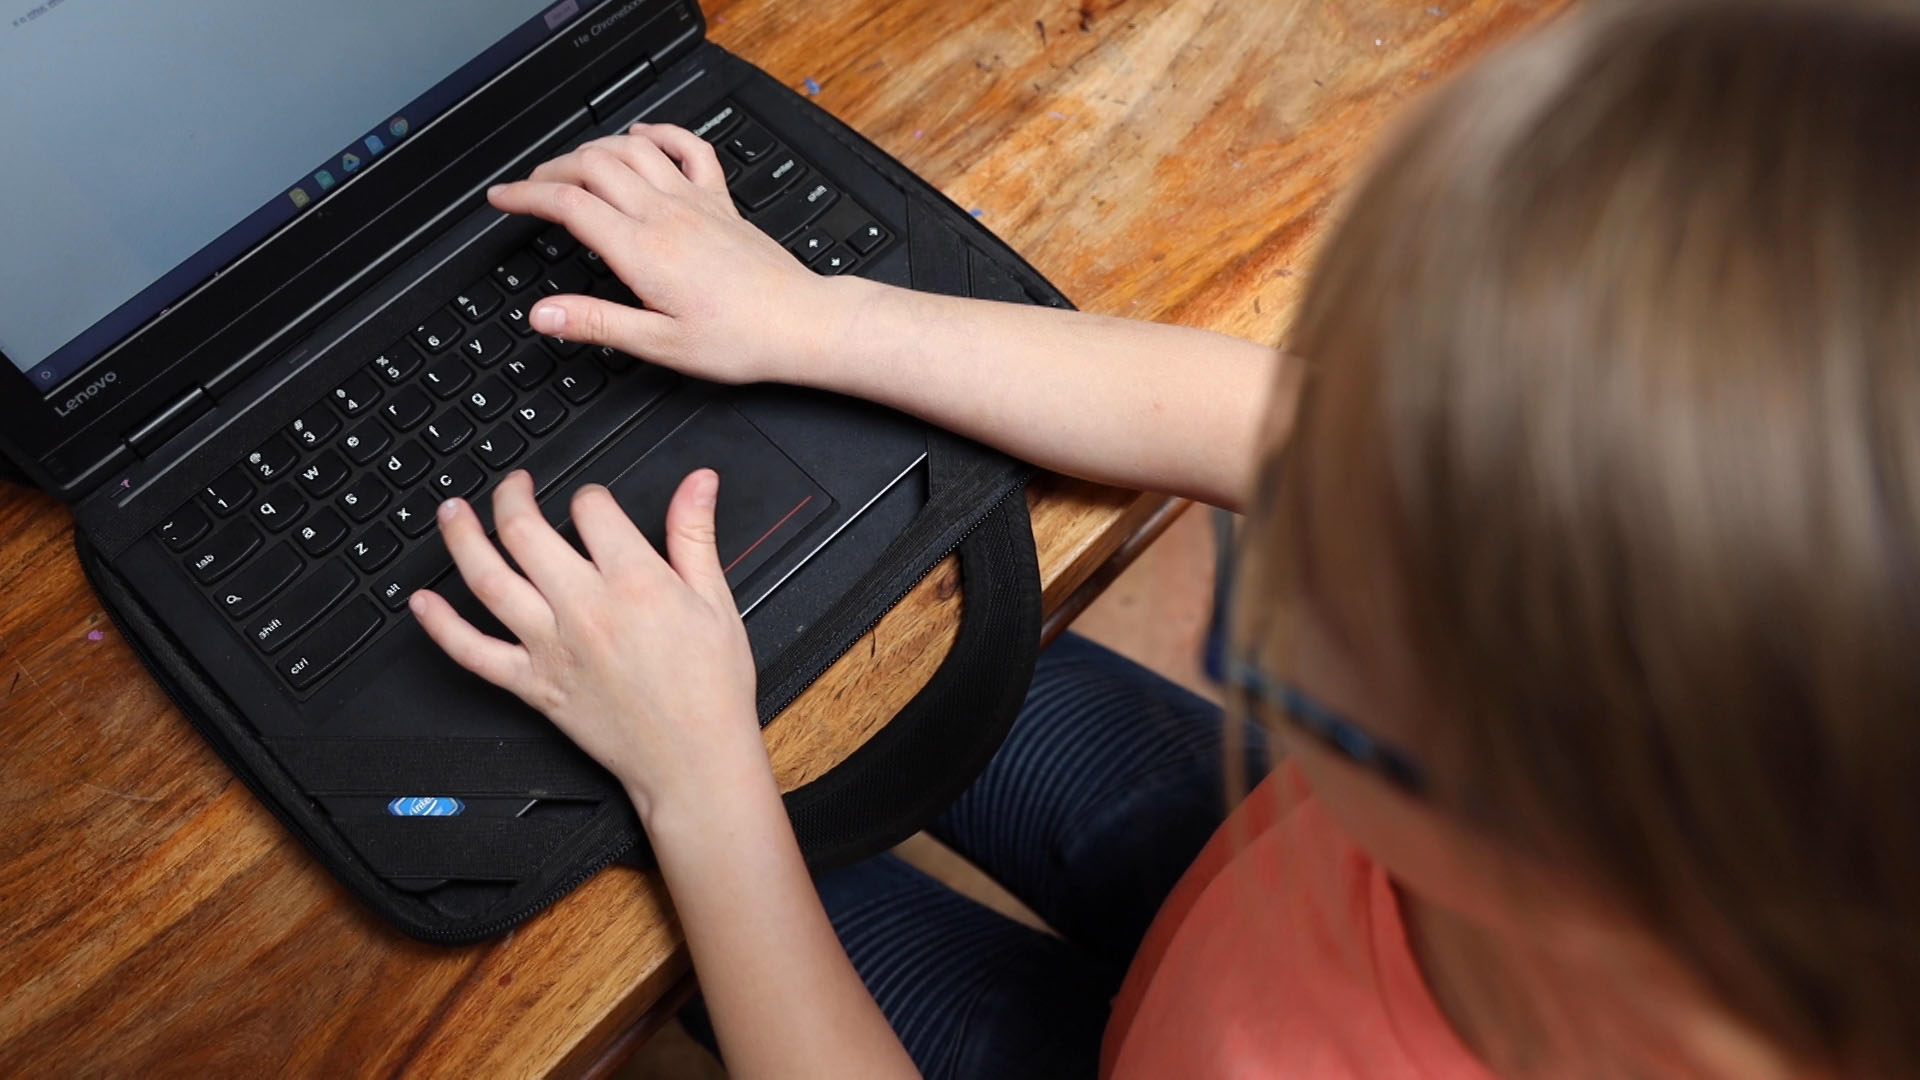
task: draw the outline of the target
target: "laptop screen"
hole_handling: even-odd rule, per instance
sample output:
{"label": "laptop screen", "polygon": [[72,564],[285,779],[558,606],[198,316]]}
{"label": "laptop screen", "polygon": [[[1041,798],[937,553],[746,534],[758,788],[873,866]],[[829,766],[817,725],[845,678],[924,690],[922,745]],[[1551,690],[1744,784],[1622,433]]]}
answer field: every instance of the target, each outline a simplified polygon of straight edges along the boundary
{"label": "laptop screen", "polygon": [[288,222],[315,205],[581,12],[579,0],[48,0],[17,0],[0,27],[0,209],[0,353],[48,394],[91,360]]}

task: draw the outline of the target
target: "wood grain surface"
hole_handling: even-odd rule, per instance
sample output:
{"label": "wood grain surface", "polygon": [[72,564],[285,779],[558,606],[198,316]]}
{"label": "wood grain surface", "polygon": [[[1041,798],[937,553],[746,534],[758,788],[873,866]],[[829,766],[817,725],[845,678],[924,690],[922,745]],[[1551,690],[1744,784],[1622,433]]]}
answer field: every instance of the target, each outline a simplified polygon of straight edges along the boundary
{"label": "wood grain surface", "polygon": [[[685,952],[658,877],[615,868],[502,940],[457,950],[411,943],[362,910],[233,778],[150,680],[86,586],[71,550],[71,518],[44,495],[0,489],[0,1075],[31,1076],[570,1076],[593,1064],[686,970]],[[1564,0],[1297,1],[1281,0],[978,0],[708,0],[712,37],[795,88],[818,86],[817,100],[968,207],[1087,310],[1194,324],[1271,342],[1280,340],[1315,245],[1371,144],[1408,101],[1467,58],[1562,6]],[[818,775],[884,723],[937,666],[953,634],[960,601],[950,566],[934,574],[766,732],[778,773],[789,786]],[[1157,510],[1161,501],[1049,475],[1030,488],[1049,611],[1061,610]]]}

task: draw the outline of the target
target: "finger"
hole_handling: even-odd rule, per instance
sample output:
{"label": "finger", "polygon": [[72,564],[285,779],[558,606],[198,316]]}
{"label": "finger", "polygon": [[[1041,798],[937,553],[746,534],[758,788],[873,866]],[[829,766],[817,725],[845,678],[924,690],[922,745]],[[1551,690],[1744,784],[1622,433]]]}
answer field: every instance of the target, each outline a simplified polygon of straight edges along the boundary
{"label": "finger", "polygon": [[[630,128],[628,133],[608,137],[600,141],[611,152],[618,156],[635,172],[646,179],[657,191],[668,192],[684,189],[689,180],[676,162],[663,152],[654,142]],[[647,125],[635,125],[637,129]]]}
{"label": "finger", "polygon": [[634,220],[594,193],[573,183],[529,180],[494,186],[488,190],[488,199],[492,205],[503,212],[529,215],[561,225],[581,243],[606,257],[617,272],[622,268],[612,256],[631,250],[638,238],[638,225]]}
{"label": "finger", "polygon": [[422,589],[409,598],[409,607],[430,638],[460,666],[493,684],[524,698],[531,689],[532,671],[530,656],[524,647],[488,636],[473,626],[436,592]]}
{"label": "finger", "polygon": [[699,469],[683,480],[670,503],[666,516],[665,539],[668,560],[674,571],[716,609],[733,610],[736,606],[717,552],[714,517],[719,484],[718,474],[710,469]]}
{"label": "finger", "polygon": [[583,485],[574,493],[571,506],[572,519],[591,558],[604,574],[625,570],[665,573],[668,567],[607,488],[597,484]]}
{"label": "finger", "polygon": [[630,131],[650,141],[694,184],[722,193],[727,191],[724,171],[713,145],[687,129],[673,125],[636,124]]}
{"label": "finger", "polygon": [[660,189],[626,159],[626,155],[608,144],[613,140],[598,140],[536,167],[529,179],[534,182],[570,184],[583,188],[620,212],[632,218],[644,220],[651,202],[660,198]]}
{"label": "finger", "polygon": [[675,324],[671,318],[661,313],[584,295],[564,294],[542,298],[529,313],[530,324],[539,333],[592,345],[607,345],[636,356],[658,358],[668,355]]}
{"label": "finger", "polygon": [[534,586],[510,567],[490,540],[477,516],[464,500],[451,499],[441,504],[438,514],[441,532],[462,578],[477,599],[523,642],[550,630],[554,622],[551,607]]}
{"label": "finger", "polygon": [[593,568],[546,520],[535,499],[532,478],[523,470],[517,470],[502,480],[494,492],[494,517],[496,532],[502,544],[519,565],[527,578],[550,606],[557,606],[568,598],[586,593],[595,587],[598,575]]}

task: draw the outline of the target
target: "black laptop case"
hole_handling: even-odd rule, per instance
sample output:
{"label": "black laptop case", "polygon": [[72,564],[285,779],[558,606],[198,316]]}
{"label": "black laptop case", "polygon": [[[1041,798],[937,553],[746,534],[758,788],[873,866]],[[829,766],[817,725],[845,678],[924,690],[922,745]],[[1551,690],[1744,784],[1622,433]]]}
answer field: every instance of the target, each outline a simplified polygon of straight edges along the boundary
{"label": "black laptop case", "polygon": [[[505,931],[544,909],[610,863],[650,864],[645,838],[617,783],[555,730],[533,739],[294,736],[263,737],[82,529],[75,532],[80,562],[115,621],[184,714],[277,817],[362,901],[412,938],[443,944],[471,943]],[[1040,588],[1024,490],[1030,467],[963,439],[929,428],[926,461],[769,597],[750,619],[787,626],[792,612],[826,610],[758,653],[758,707],[763,724],[793,701],[947,555],[957,554],[963,595],[958,641],[925,690],[848,759],[786,797],[797,835],[810,864],[822,868],[878,853],[928,823],[979,771],[1005,737],[1030,679],[1041,628]],[[946,294],[1065,307],[1065,298],[972,218],[863,138],[750,65],[705,42],[694,57],[714,79],[700,101],[728,94],[833,175],[864,178],[864,198],[900,231],[907,255],[904,286]],[[397,816],[379,811],[377,801],[397,791],[450,798],[527,800],[534,809],[520,816]],[[645,119],[690,122],[689,108],[668,103]]]}

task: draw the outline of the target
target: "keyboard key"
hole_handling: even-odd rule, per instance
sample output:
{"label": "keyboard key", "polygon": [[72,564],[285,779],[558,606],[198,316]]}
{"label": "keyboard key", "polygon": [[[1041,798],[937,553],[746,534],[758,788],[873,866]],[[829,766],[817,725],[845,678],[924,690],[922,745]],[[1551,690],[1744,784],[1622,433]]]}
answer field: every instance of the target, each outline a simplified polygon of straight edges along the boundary
{"label": "keyboard key", "polygon": [[432,465],[432,456],[414,440],[407,440],[396,447],[379,465],[380,475],[395,488],[406,488],[416,482]]}
{"label": "keyboard key", "polygon": [[283,483],[263,496],[254,508],[254,514],[269,531],[277,533],[292,526],[307,508],[307,500],[292,483]]}
{"label": "keyboard key", "polygon": [[844,274],[853,268],[857,261],[846,248],[836,245],[815,263],[814,268],[821,273],[833,275]]}
{"label": "keyboard key", "polygon": [[444,544],[436,540],[411,552],[374,580],[373,594],[390,610],[397,611],[405,607],[411,594],[419,589],[428,587],[454,566]]}
{"label": "keyboard key", "polygon": [[479,328],[460,348],[469,361],[482,368],[490,367],[504,358],[514,345],[513,339],[505,330],[493,325],[487,325]]}
{"label": "keyboard key", "polygon": [[332,508],[322,507],[301,524],[294,534],[308,555],[318,557],[334,547],[346,538],[348,526]]}
{"label": "keyboard key", "polygon": [[869,220],[848,237],[848,243],[856,253],[865,256],[882,245],[890,238],[890,234],[876,222]]}
{"label": "keyboard key", "polygon": [[409,385],[401,388],[381,409],[382,415],[397,431],[404,432],[421,423],[434,409],[433,401],[417,386]]}
{"label": "keyboard key", "polygon": [[613,275],[613,270],[599,254],[588,248],[583,248],[577,261],[590,272],[592,276],[603,278]]}
{"label": "keyboard key", "polygon": [[195,547],[190,548],[186,562],[193,575],[202,585],[214,582],[236,567],[263,542],[262,533],[248,521],[238,520],[229,524]]}
{"label": "keyboard key", "polygon": [[596,362],[610,372],[617,374],[630,370],[641,362],[635,358],[608,346],[594,348],[592,355]]}
{"label": "keyboard key", "polygon": [[534,331],[529,320],[529,304],[522,302],[508,304],[502,318],[505,323],[517,336],[524,337],[532,335]]}
{"label": "keyboard key", "polygon": [[723,102],[700,119],[689,125],[693,133],[716,144],[723,138],[739,123],[742,114],[738,107],[730,102]]}
{"label": "keyboard key", "polygon": [[816,181],[796,189],[753,218],[753,222],[775,240],[784,243],[832,206],[839,198],[838,190],[822,182]]}
{"label": "keyboard key", "polygon": [[268,654],[275,652],[316,620],[339,599],[352,591],[357,581],[356,574],[344,563],[336,560],[324,563],[311,575],[275,599],[251,621],[247,633],[257,648]]}
{"label": "keyboard key", "polygon": [[371,407],[380,396],[380,389],[371,374],[365,371],[360,371],[351,376],[332,392],[334,406],[344,415],[350,418],[361,414]]}
{"label": "keyboard key", "polygon": [[545,350],[528,348],[523,350],[503,366],[502,372],[509,381],[521,390],[529,390],[543,382],[555,369],[554,361]]}
{"label": "keyboard key", "polygon": [[329,449],[321,452],[300,469],[297,475],[301,485],[309,495],[317,498],[327,495],[347,480],[350,473],[349,467],[335,451]]}
{"label": "keyboard key", "polygon": [[578,243],[563,226],[554,225],[539,235],[532,244],[533,251],[548,262],[557,262],[563,259],[578,247]]}
{"label": "keyboard key", "polygon": [[209,506],[222,516],[232,514],[246,504],[253,491],[253,485],[246,471],[240,466],[235,466],[218,475],[204,490],[204,496]]}
{"label": "keyboard key", "polygon": [[305,565],[291,544],[283,542],[270,549],[228,580],[216,593],[215,600],[230,617],[238,618],[254,610],[298,576]]}
{"label": "keyboard key", "polygon": [[739,164],[733,157],[723,156],[719,158],[723,171],[723,182],[730,187],[744,171],[744,167]]}
{"label": "keyboard key", "polygon": [[518,252],[492,271],[493,280],[508,293],[518,293],[533,285],[542,269],[538,260],[528,252]]}
{"label": "keyboard key", "polygon": [[428,487],[439,500],[469,496],[486,481],[486,472],[463,454],[445,463],[442,468],[433,473]]}
{"label": "keyboard key", "polygon": [[489,375],[464,396],[463,403],[478,421],[486,422],[500,415],[511,403],[512,393],[497,375]]}
{"label": "keyboard key", "polygon": [[298,459],[298,453],[285,437],[276,434],[260,447],[248,455],[246,463],[250,471],[259,482],[270,483],[281,478],[283,473],[291,469]]}
{"label": "keyboard key", "polygon": [[572,357],[587,347],[584,343],[563,338],[549,337],[543,337],[542,340],[548,349],[563,359]]}
{"label": "keyboard key", "polygon": [[389,500],[391,493],[377,475],[369,473],[357,477],[338,498],[338,504],[351,520],[357,523],[363,523],[374,517]]}
{"label": "keyboard key", "polygon": [[347,550],[347,555],[362,572],[372,572],[393,558],[401,549],[401,541],[383,526],[375,526],[352,543]]}
{"label": "keyboard key", "polygon": [[622,281],[615,277],[596,278],[588,290],[588,295],[614,303],[632,307],[641,307],[645,306]]}
{"label": "keyboard key", "polygon": [[346,435],[340,445],[347,457],[353,464],[363,466],[376,459],[391,442],[391,436],[385,428],[372,420],[368,420]]}
{"label": "keyboard key", "polygon": [[768,165],[749,173],[733,186],[732,191],[736,201],[749,211],[756,211],[770,204],[778,195],[803,177],[809,171],[797,158],[790,155],[771,157]]}
{"label": "keyboard key", "polygon": [[438,354],[455,345],[464,333],[464,328],[456,315],[447,309],[435,312],[413,331],[412,339],[430,354]]}
{"label": "keyboard key", "polygon": [[501,306],[503,297],[491,283],[483,279],[474,283],[454,298],[452,306],[459,314],[470,322],[479,322],[485,319]]}
{"label": "keyboard key", "polygon": [[456,356],[447,356],[434,361],[421,378],[435,396],[443,400],[452,399],[472,378],[472,371]]}
{"label": "keyboard key", "polygon": [[531,435],[537,437],[544,434],[565,419],[566,411],[549,390],[541,389],[523,401],[514,409],[515,421]]}
{"label": "keyboard key", "polygon": [[206,534],[211,526],[210,518],[190,503],[182,506],[156,528],[156,534],[167,547],[175,552],[180,551]]}
{"label": "keyboard key", "polygon": [[420,367],[422,359],[418,351],[404,339],[395,343],[385,350],[370,363],[370,368],[374,374],[389,385],[401,383]]}
{"label": "keyboard key", "polygon": [[379,628],[383,619],[377,607],[364,598],[356,598],[330,617],[303,638],[277,662],[276,668],[295,690],[304,689],[315,683]]}
{"label": "keyboard key", "polygon": [[465,414],[449,408],[423,430],[422,437],[431,449],[441,455],[450,454],[466,442],[474,433],[475,427]]}
{"label": "keyboard key", "polygon": [[776,145],[774,137],[756,124],[748,123],[741,127],[737,133],[725,143],[726,150],[744,163],[750,165],[756,163],[775,149]]}
{"label": "keyboard key", "polygon": [[790,246],[789,250],[803,262],[810,265],[834,246],[833,237],[823,229],[815,228],[807,232],[801,239]]}
{"label": "keyboard key", "polygon": [[569,262],[550,267],[538,282],[539,290],[546,295],[581,293],[587,291],[593,284],[592,276],[576,263]]}
{"label": "keyboard key", "polygon": [[568,365],[554,385],[563,397],[574,404],[582,404],[594,397],[605,385],[606,379],[599,369],[582,361]]}
{"label": "keyboard key", "polygon": [[335,413],[323,404],[317,404],[304,412],[289,425],[287,432],[302,448],[311,450],[321,445],[339,430],[341,423]]}
{"label": "keyboard key", "polygon": [[439,501],[429,486],[412,491],[399,502],[387,516],[390,523],[408,538],[417,538],[435,527],[435,514]]}
{"label": "keyboard key", "polygon": [[488,468],[499,471],[511,464],[528,447],[525,439],[509,426],[503,424],[491,431],[475,445],[474,451]]}

